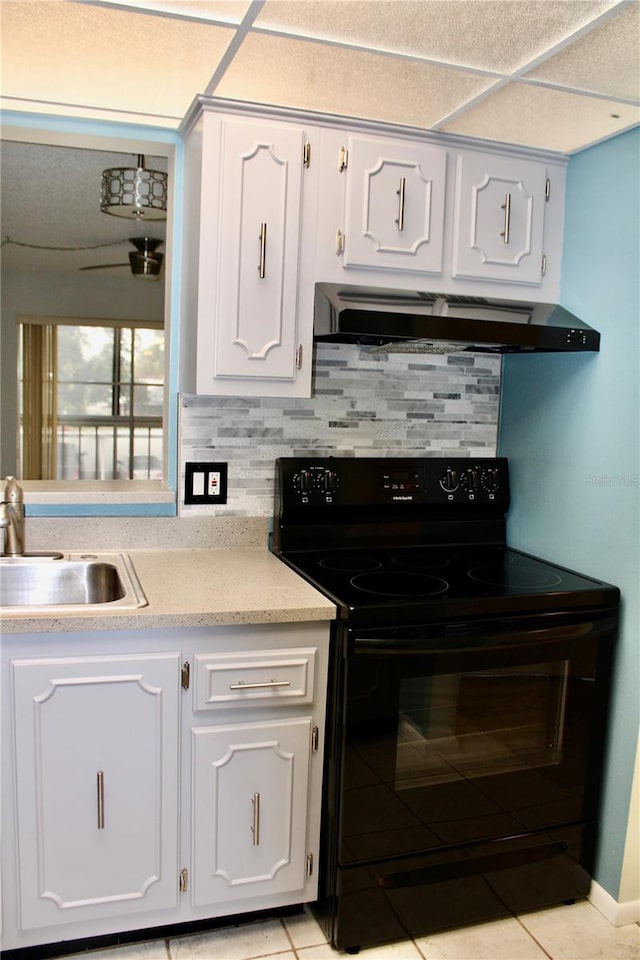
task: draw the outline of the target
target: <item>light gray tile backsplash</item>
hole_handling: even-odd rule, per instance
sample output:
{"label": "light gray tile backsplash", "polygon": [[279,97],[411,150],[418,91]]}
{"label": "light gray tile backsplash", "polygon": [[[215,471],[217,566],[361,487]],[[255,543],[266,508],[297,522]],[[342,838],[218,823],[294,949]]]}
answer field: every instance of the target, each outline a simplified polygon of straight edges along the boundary
{"label": "light gray tile backsplash", "polygon": [[274,460],[281,456],[328,456],[332,454],[359,456],[493,456],[496,452],[501,364],[500,356],[463,353],[444,354],[382,353],[362,347],[340,344],[317,344],[315,353],[313,396],[309,399],[271,399],[181,396],[181,476],[184,480],[184,462],[192,461],[228,462],[228,504],[220,507],[180,505],[181,516],[214,515],[269,516],[273,510]]}

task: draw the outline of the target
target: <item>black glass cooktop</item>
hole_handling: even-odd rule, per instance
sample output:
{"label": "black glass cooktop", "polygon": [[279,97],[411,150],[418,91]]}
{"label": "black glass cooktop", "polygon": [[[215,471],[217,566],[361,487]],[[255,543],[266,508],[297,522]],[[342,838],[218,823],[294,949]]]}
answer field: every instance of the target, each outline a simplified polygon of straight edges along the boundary
{"label": "black glass cooktop", "polygon": [[504,546],[440,546],[373,549],[296,552],[282,555],[284,560],[337,604],[340,617],[353,623],[389,623],[396,617],[404,623],[408,618],[430,620],[453,615],[457,617],[564,610],[606,603],[609,592],[616,590],[597,581]]}

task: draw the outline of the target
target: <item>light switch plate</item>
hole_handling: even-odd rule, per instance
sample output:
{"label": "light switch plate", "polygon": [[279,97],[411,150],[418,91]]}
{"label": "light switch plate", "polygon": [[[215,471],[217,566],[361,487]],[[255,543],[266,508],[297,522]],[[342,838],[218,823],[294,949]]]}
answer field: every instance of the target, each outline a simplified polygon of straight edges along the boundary
{"label": "light switch plate", "polygon": [[185,468],[184,504],[225,504],[227,500],[227,463],[201,462],[187,462]]}

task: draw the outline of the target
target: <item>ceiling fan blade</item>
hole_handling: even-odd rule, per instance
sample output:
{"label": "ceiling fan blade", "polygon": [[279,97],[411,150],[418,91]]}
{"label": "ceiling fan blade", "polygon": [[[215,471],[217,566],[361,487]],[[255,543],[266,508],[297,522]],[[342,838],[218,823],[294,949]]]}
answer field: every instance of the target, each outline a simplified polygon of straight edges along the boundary
{"label": "ceiling fan blade", "polygon": [[100,265],[86,266],[78,268],[79,271],[85,271],[105,269],[110,269],[118,267],[128,267],[131,265],[128,263],[119,263],[117,264],[104,264]]}

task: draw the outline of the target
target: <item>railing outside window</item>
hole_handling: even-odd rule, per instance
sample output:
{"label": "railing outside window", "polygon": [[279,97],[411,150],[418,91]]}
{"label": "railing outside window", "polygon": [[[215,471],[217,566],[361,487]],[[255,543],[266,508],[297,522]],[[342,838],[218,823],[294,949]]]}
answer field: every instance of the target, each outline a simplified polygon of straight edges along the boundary
{"label": "railing outside window", "polygon": [[129,421],[122,425],[114,424],[106,425],[100,419],[84,418],[58,420],[57,441],[57,479],[104,480],[120,479],[151,480],[162,479],[162,419],[150,419],[146,422],[138,422],[130,429]]}

